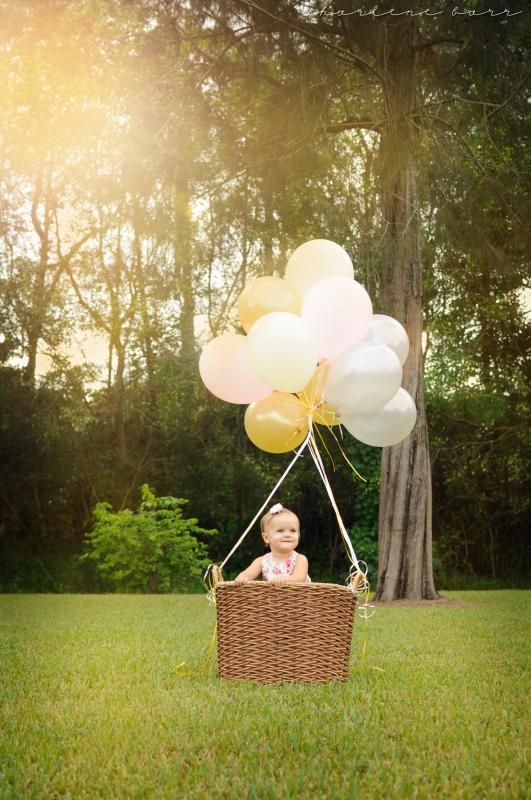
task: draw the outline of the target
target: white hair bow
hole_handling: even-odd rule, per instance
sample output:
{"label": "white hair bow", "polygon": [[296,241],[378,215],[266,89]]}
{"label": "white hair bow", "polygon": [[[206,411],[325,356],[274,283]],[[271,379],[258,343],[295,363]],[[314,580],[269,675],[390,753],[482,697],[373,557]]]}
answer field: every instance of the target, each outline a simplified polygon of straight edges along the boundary
{"label": "white hair bow", "polygon": [[282,505],[279,502],[271,507],[269,513],[274,514],[278,513],[284,510]]}

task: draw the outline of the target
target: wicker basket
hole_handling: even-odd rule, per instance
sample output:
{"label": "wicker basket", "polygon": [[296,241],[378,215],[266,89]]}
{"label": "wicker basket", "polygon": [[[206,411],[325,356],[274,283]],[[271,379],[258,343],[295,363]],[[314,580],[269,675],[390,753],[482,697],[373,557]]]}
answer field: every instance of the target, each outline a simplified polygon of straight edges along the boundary
{"label": "wicker basket", "polygon": [[347,680],[356,598],[347,588],[333,584],[311,583],[276,585],[265,582],[252,582],[237,586],[232,581],[222,582],[219,571],[214,570],[214,577],[218,630],[218,664],[220,678],[233,680],[244,679],[270,683],[286,681],[316,682],[320,683],[332,680]]}

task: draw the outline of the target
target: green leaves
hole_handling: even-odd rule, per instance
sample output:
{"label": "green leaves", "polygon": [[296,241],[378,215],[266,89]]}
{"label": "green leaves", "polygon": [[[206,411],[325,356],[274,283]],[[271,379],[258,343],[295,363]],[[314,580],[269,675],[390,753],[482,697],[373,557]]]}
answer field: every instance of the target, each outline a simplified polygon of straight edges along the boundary
{"label": "green leaves", "polygon": [[188,501],[182,498],[166,497],[158,498],[148,485],[143,485],[141,489],[142,501],[136,513],[126,509],[115,513],[108,503],[98,503],[94,509],[94,527],[86,536],[87,548],[80,561],[93,561],[97,570],[110,586],[119,591],[160,593],[198,589],[201,572],[208,564],[206,544],[197,540],[196,536],[212,536],[218,531],[199,528],[197,519],[183,519],[182,506]]}

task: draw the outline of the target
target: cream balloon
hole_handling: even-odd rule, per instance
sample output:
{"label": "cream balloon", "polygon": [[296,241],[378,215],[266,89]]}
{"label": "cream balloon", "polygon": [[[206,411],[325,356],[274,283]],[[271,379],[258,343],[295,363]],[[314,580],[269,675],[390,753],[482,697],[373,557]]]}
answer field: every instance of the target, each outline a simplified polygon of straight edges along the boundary
{"label": "cream balloon", "polygon": [[324,239],[315,239],[300,245],[292,254],[288,261],[285,275],[286,279],[298,292],[302,299],[313,285],[324,278],[333,277],[341,277],[354,278],[354,272],[352,262],[347,252],[339,245],[332,241]]}
{"label": "cream balloon", "polygon": [[228,333],[211,340],[203,349],[199,361],[199,369],[202,380],[209,391],[217,397],[227,402],[238,404],[247,404],[264,398],[270,395],[273,391],[272,387],[267,385],[255,375],[250,366],[247,345],[247,337],[242,335]]}
{"label": "cream balloon", "polygon": [[345,277],[333,277],[320,280],[311,287],[305,297],[300,315],[314,334],[318,345],[319,360],[333,360],[341,353],[364,339],[370,327],[372,316],[372,304],[369,296],[363,286],[353,279]]}
{"label": "cream balloon", "polygon": [[305,387],[317,366],[317,347],[314,337],[304,321],[299,316],[286,312],[273,312],[260,318],[251,328],[248,335],[248,349],[251,368],[258,378],[275,389],[287,392],[297,392]]}
{"label": "cream balloon", "polygon": [[392,446],[405,439],[412,431],[416,421],[417,411],[413,399],[403,388],[399,388],[397,392],[385,406],[377,412],[369,413],[358,413],[342,409],[340,413],[342,423],[355,438],[366,444],[378,447]]}
{"label": "cream balloon", "polygon": [[369,412],[379,410],[392,398],[400,386],[402,378],[402,369],[397,355],[388,346],[362,342],[340,355],[331,367],[325,391],[325,401],[341,409],[348,409],[359,412]]}
{"label": "cream balloon", "polygon": [[301,304],[300,297],[294,288],[284,279],[274,276],[263,276],[257,278],[247,285],[240,296],[238,302],[238,311],[242,326],[247,332],[251,328],[255,321],[268,313],[276,311],[284,311],[299,315]]}
{"label": "cream balloon", "polygon": [[399,321],[392,317],[386,315],[374,314],[366,338],[366,340],[376,344],[384,344],[391,348],[397,355],[402,366],[405,362],[409,352],[409,339],[406,331]]}

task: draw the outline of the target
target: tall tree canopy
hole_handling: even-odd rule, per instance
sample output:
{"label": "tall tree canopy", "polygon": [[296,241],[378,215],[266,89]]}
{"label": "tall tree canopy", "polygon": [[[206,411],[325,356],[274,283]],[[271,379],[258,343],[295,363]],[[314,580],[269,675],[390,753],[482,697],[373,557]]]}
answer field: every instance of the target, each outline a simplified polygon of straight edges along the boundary
{"label": "tall tree canopy", "polygon": [[[377,307],[405,323],[412,345],[404,385],[416,398],[420,420],[411,439],[382,453],[379,516],[379,597],[435,597],[432,565],[431,449],[437,575],[447,577],[456,571],[503,576],[522,555],[525,518],[525,443],[522,424],[526,387],[524,288],[526,276],[528,186],[523,165],[527,130],[526,55],[529,21],[516,2],[508,15],[455,16],[448,11],[429,16],[417,3],[384,3],[362,15],[355,2],[285,2],[274,0],[184,3],[177,0],[54,2],[15,2],[2,10],[0,156],[1,397],[0,540],[9,585],[22,562],[39,555],[44,569],[78,551],[96,500],[134,508],[139,486],[147,481],[161,493],[189,497],[202,523],[225,531],[213,545],[221,551],[256,506],[279,467],[277,460],[256,452],[241,432],[242,412],[209,398],[198,382],[196,363],[199,344],[235,324],[234,304],[245,283],[257,274],[282,274],[289,252],[306,239],[324,237],[340,242],[355,258],[358,279],[378,298]],[[308,523],[310,551],[332,575],[341,566],[338,542],[314,476],[304,466],[298,490],[294,478],[286,490]],[[354,488],[350,474],[338,464],[334,478],[342,507],[362,539],[375,535],[375,452],[360,446],[352,454],[371,476],[369,489]],[[106,341],[106,372],[99,384],[90,368],[70,365],[66,347],[81,329]],[[44,377],[37,364],[45,351],[54,365]],[[327,530],[325,559],[321,530]]]}

